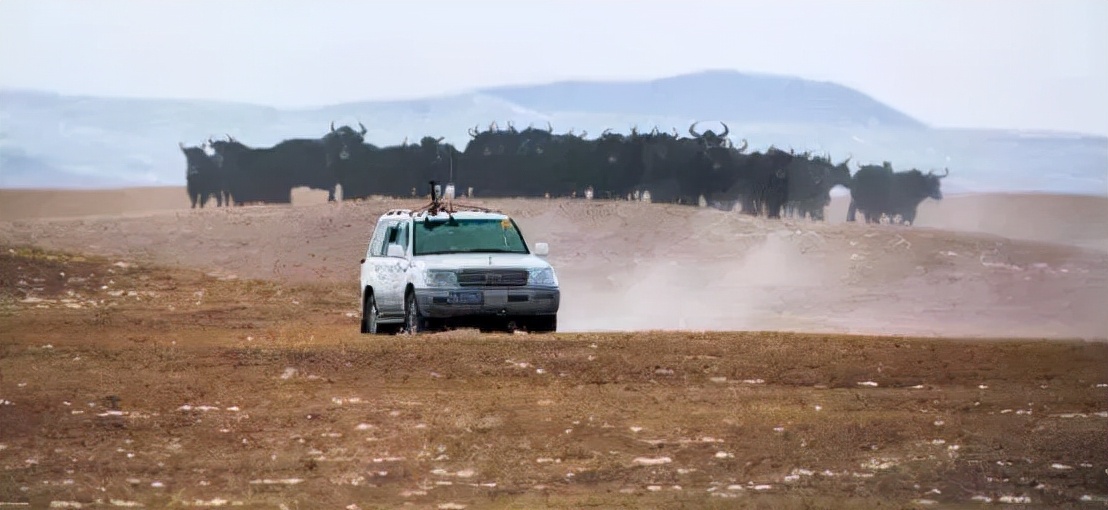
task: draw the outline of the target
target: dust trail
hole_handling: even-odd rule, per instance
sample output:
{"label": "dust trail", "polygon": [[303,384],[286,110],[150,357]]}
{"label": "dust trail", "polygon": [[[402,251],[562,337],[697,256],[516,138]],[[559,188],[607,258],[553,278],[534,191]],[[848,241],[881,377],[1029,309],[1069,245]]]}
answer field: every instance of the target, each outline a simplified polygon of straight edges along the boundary
{"label": "dust trail", "polygon": [[659,330],[705,330],[776,329],[784,321],[789,302],[806,291],[829,283],[830,272],[819,266],[818,261],[804,254],[787,232],[770,232],[748,248],[731,257],[723,256],[702,259],[654,257],[634,260],[598,282],[596,278],[570,271],[563,279],[563,307],[559,328],[566,331]]}

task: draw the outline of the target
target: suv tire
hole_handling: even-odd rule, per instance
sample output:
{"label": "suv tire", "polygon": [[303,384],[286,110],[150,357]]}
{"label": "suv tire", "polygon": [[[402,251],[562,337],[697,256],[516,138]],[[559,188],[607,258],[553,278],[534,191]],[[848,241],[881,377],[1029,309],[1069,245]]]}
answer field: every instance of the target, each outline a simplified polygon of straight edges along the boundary
{"label": "suv tire", "polygon": [[529,332],[536,333],[549,333],[556,332],[557,328],[557,315],[549,315],[547,316],[540,316],[530,319],[528,326],[529,326]]}
{"label": "suv tire", "polygon": [[381,324],[378,320],[379,315],[374,296],[371,292],[367,294],[363,307],[361,327],[361,333],[366,334],[396,334],[403,325],[401,324]]}
{"label": "suv tire", "polygon": [[361,334],[374,334],[378,333],[379,329],[377,321],[378,315],[374,296],[371,292],[367,292],[363,302],[361,326]]}
{"label": "suv tire", "polygon": [[420,314],[414,291],[407,291],[405,298],[405,311],[404,330],[410,334],[416,334],[424,332],[428,329],[428,321]]}

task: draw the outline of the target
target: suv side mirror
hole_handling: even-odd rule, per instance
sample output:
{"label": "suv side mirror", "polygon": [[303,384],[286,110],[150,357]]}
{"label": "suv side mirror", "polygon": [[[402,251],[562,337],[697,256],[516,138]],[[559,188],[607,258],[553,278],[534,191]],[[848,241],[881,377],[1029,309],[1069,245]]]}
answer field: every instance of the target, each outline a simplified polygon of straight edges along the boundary
{"label": "suv side mirror", "polygon": [[536,256],[544,257],[549,254],[549,247],[548,243],[543,242],[539,242],[535,244],[534,252]]}
{"label": "suv side mirror", "polygon": [[388,244],[386,256],[390,257],[398,257],[402,258],[406,256],[406,251],[404,247],[398,244]]}

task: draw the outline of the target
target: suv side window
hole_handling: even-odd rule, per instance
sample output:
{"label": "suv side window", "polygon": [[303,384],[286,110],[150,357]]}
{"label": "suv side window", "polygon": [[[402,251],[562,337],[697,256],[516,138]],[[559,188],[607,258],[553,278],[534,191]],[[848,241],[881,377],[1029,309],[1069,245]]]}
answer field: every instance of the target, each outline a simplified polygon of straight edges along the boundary
{"label": "suv side window", "polygon": [[409,232],[409,222],[404,221],[398,226],[396,243],[405,248],[405,251],[409,244],[410,233]]}
{"label": "suv side window", "polygon": [[384,242],[381,247],[380,256],[386,256],[389,252],[389,244],[395,244],[404,247],[404,249],[408,249],[408,222],[400,221],[392,221],[388,223],[388,227],[384,233]]}
{"label": "suv side window", "polygon": [[388,227],[385,236],[385,245],[382,249],[381,255],[387,254],[388,245],[396,244],[406,249],[408,245],[408,223],[403,221],[393,221]]}
{"label": "suv side window", "polygon": [[397,222],[393,220],[391,221],[383,221],[379,222],[371,238],[369,256],[379,257],[385,255],[386,251],[385,247],[386,245],[386,234],[390,226]]}

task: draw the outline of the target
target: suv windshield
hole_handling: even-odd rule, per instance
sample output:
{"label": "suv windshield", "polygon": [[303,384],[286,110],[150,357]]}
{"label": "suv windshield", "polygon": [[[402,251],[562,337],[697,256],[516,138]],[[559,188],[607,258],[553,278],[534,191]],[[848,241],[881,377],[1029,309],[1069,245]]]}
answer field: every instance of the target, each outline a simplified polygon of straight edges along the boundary
{"label": "suv windshield", "polygon": [[515,222],[508,218],[503,219],[434,219],[415,223],[413,251],[413,255],[423,255],[455,253],[529,253]]}

